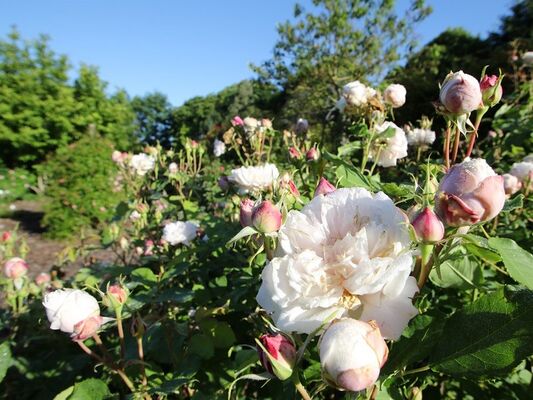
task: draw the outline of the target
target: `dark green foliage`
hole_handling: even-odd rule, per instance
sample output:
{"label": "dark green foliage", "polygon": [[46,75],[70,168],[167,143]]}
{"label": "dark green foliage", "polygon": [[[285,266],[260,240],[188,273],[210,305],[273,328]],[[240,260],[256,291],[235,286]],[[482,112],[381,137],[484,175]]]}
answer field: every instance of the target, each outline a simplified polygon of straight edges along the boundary
{"label": "dark green foliage", "polygon": [[154,92],[141,97],[134,97],[131,103],[136,116],[137,124],[136,131],[136,135],[142,143],[153,144],[159,141],[163,146],[168,147],[173,143],[172,124],[172,107],[165,94]]}
{"label": "dark green foliage", "polygon": [[112,142],[95,134],[86,136],[77,142],[59,149],[54,156],[41,166],[39,170],[45,177],[47,181],[46,194],[49,200],[45,209],[45,216],[43,221],[52,236],[66,238],[86,227],[96,227],[111,217],[116,206],[122,198],[122,193],[113,191],[116,168],[111,159],[113,148]]}

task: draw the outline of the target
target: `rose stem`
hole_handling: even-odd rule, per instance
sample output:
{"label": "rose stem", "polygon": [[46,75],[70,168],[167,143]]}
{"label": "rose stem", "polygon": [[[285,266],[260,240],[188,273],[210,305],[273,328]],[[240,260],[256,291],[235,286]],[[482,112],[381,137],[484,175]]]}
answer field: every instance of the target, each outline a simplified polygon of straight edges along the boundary
{"label": "rose stem", "polygon": [[458,127],[456,127],[455,132],[454,146],[452,159],[453,163],[455,163],[458,153],[459,146],[460,140],[460,131]]}

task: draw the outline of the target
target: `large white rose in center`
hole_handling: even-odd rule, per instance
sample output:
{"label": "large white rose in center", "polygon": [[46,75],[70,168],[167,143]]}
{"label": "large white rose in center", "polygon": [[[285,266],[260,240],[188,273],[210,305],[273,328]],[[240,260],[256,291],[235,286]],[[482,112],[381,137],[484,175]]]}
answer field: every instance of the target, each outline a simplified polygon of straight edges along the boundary
{"label": "large white rose in center", "polygon": [[418,313],[412,302],[412,298],[418,289],[414,278],[409,276],[413,263],[407,224],[401,211],[395,207],[391,199],[381,192],[375,195],[362,188],[349,188],[316,197],[300,211],[291,211],[279,232],[279,248],[277,256],[264,268],[262,275],[263,281],[257,297],[258,303],[271,314],[277,327],[282,330],[310,333],[316,329],[329,317],[351,317],[365,321],[376,320],[385,338],[397,339],[411,318]]}

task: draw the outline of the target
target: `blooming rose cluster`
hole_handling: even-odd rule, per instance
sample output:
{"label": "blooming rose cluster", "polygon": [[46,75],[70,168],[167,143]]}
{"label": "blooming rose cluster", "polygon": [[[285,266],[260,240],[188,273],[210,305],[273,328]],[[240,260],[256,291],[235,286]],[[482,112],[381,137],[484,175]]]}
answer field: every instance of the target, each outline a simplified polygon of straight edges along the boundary
{"label": "blooming rose cluster", "polygon": [[164,226],[163,231],[162,239],[172,245],[182,244],[189,245],[191,241],[195,238],[199,227],[195,222],[187,221],[178,221],[169,223]]}
{"label": "blooming rose cluster", "polygon": [[132,155],[129,165],[137,175],[142,176],[146,175],[150,171],[155,168],[155,160],[153,156],[143,153]]}
{"label": "blooming rose cluster", "polygon": [[279,231],[279,247],[276,255],[262,271],[262,283],[257,298],[258,303],[271,315],[277,327],[286,332],[310,333],[318,329],[328,318],[354,317],[363,321],[375,320],[385,338],[398,339],[409,320],[418,312],[412,304],[412,298],[418,290],[415,279],[409,276],[413,263],[408,230],[402,213],[384,193],[373,195],[361,188],[345,188],[317,196],[300,211],[293,210],[288,213],[285,223]]}
{"label": "blooming rose cluster", "polygon": [[[407,156],[407,152],[408,142],[404,131],[392,122],[387,121],[375,128],[376,132],[370,151],[369,156],[370,159],[376,159],[378,166],[389,167],[397,165],[397,160]],[[393,129],[393,134],[389,135],[389,129]]]}
{"label": "blooming rose cluster", "polygon": [[279,171],[274,164],[267,163],[260,166],[240,167],[232,170],[228,180],[236,185],[244,193],[251,191],[259,191],[267,189],[272,186],[279,176]]}

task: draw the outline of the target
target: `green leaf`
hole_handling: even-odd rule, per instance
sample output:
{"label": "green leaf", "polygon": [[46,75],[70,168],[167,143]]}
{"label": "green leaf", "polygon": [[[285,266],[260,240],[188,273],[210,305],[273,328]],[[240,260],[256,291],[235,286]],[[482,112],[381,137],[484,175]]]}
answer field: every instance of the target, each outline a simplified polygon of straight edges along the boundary
{"label": "green leaf", "polygon": [[178,377],[168,381],[165,381],[156,387],[149,390],[149,394],[159,394],[163,395],[171,393],[175,394],[179,393],[179,389],[185,384],[191,381],[191,377]]}
{"label": "green leaf", "polygon": [[440,287],[445,288],[467,289],[476,287],[483,282],[483,274],[479,265],[475,262],[469,259],[463,248],[459,247],[452,254],[451,259],[445,261],[433,268],[430,274],[430,278],[431,282]]}
{"label": "green leaf", "polygon": [[197,334],[190,339],[190,346],[189,348],[192,353],[197,355],[204,359],[208,359],[214,356],[214,345],[213,341],[210,337],[205,334]]}
{"label": "green leaf", "polygon": [[73,393],[74,387],[75,386],[70,386],[59,393],[55,396],[53,400],[67,400],[72,393]]}
{"label": "green leaf", "polygon": [[430,364],[433,370],[453,375],[468,376],[490,376],[506,373],[514,367],[523,359],[533,354],[533,292],[529,290],[506,287],[495,292],[481,297],[473,303],[455,312],[446,322],[441,336],[434,349],[430,358]]}
{"label": "green leaf", "polygon": [[218,322],[214,329],[213,334],[214,347],[219,348],[229,348],[235,343],[236,339],[235,335],[232,329],[228,323],[224,322]]}
{"label": "green leaf", "polygon": [[340,165],[335,172],[340,187],[360,187],[368,189],[372,189],[372,186],[366,177],[359,172],[358,170],[350,168],[344,165]]}
{"label": "green leaf", "polygon": [[226,245],[228,246],[241,239],[248,236],[259,233],[252,227],[248,226],[246,227],[245,227],[238,233],[232,238],[228,241]]}
{"label": "green leaf", "polygon": [[66,399],[71,400],[102,400],[108,398],[111,394],[106,383],[101,380],[97,379],[91,378],[75,384],[72,394]]}
{"label": "green leaf", "polygon": [[1,383],[6,374],[9,367],[11,366],[12,362],[12,358],[10,349],[9,342],[5,341],[4,342],[0,344],[0,381]]}
{"label": "green leaf", "polygon": [[157,276],[153,273],[151,269],[145,267],[141,267],[136,269],[131,273],[132,277],[136,278],[142,282],[142,283],[150,285],[157,282]]}
{"label": "green leaf", "polygon": [[522,248],[515,242],[511,239],[503,238],[490,238],[488,242],[490,246],[498,252],[502,258],[504,264],[511,277],[519,283],[523,284],[530,289],[533,289],[533,255]]}
{"label": "green leaf", "polygon": [[520,195],[515,196],[512,198],[507,200],[504,205],[502,212],[508,212],[512,211],[516,209],[523,208],[523,204],[524,196],[523,194],[518,194]]}

